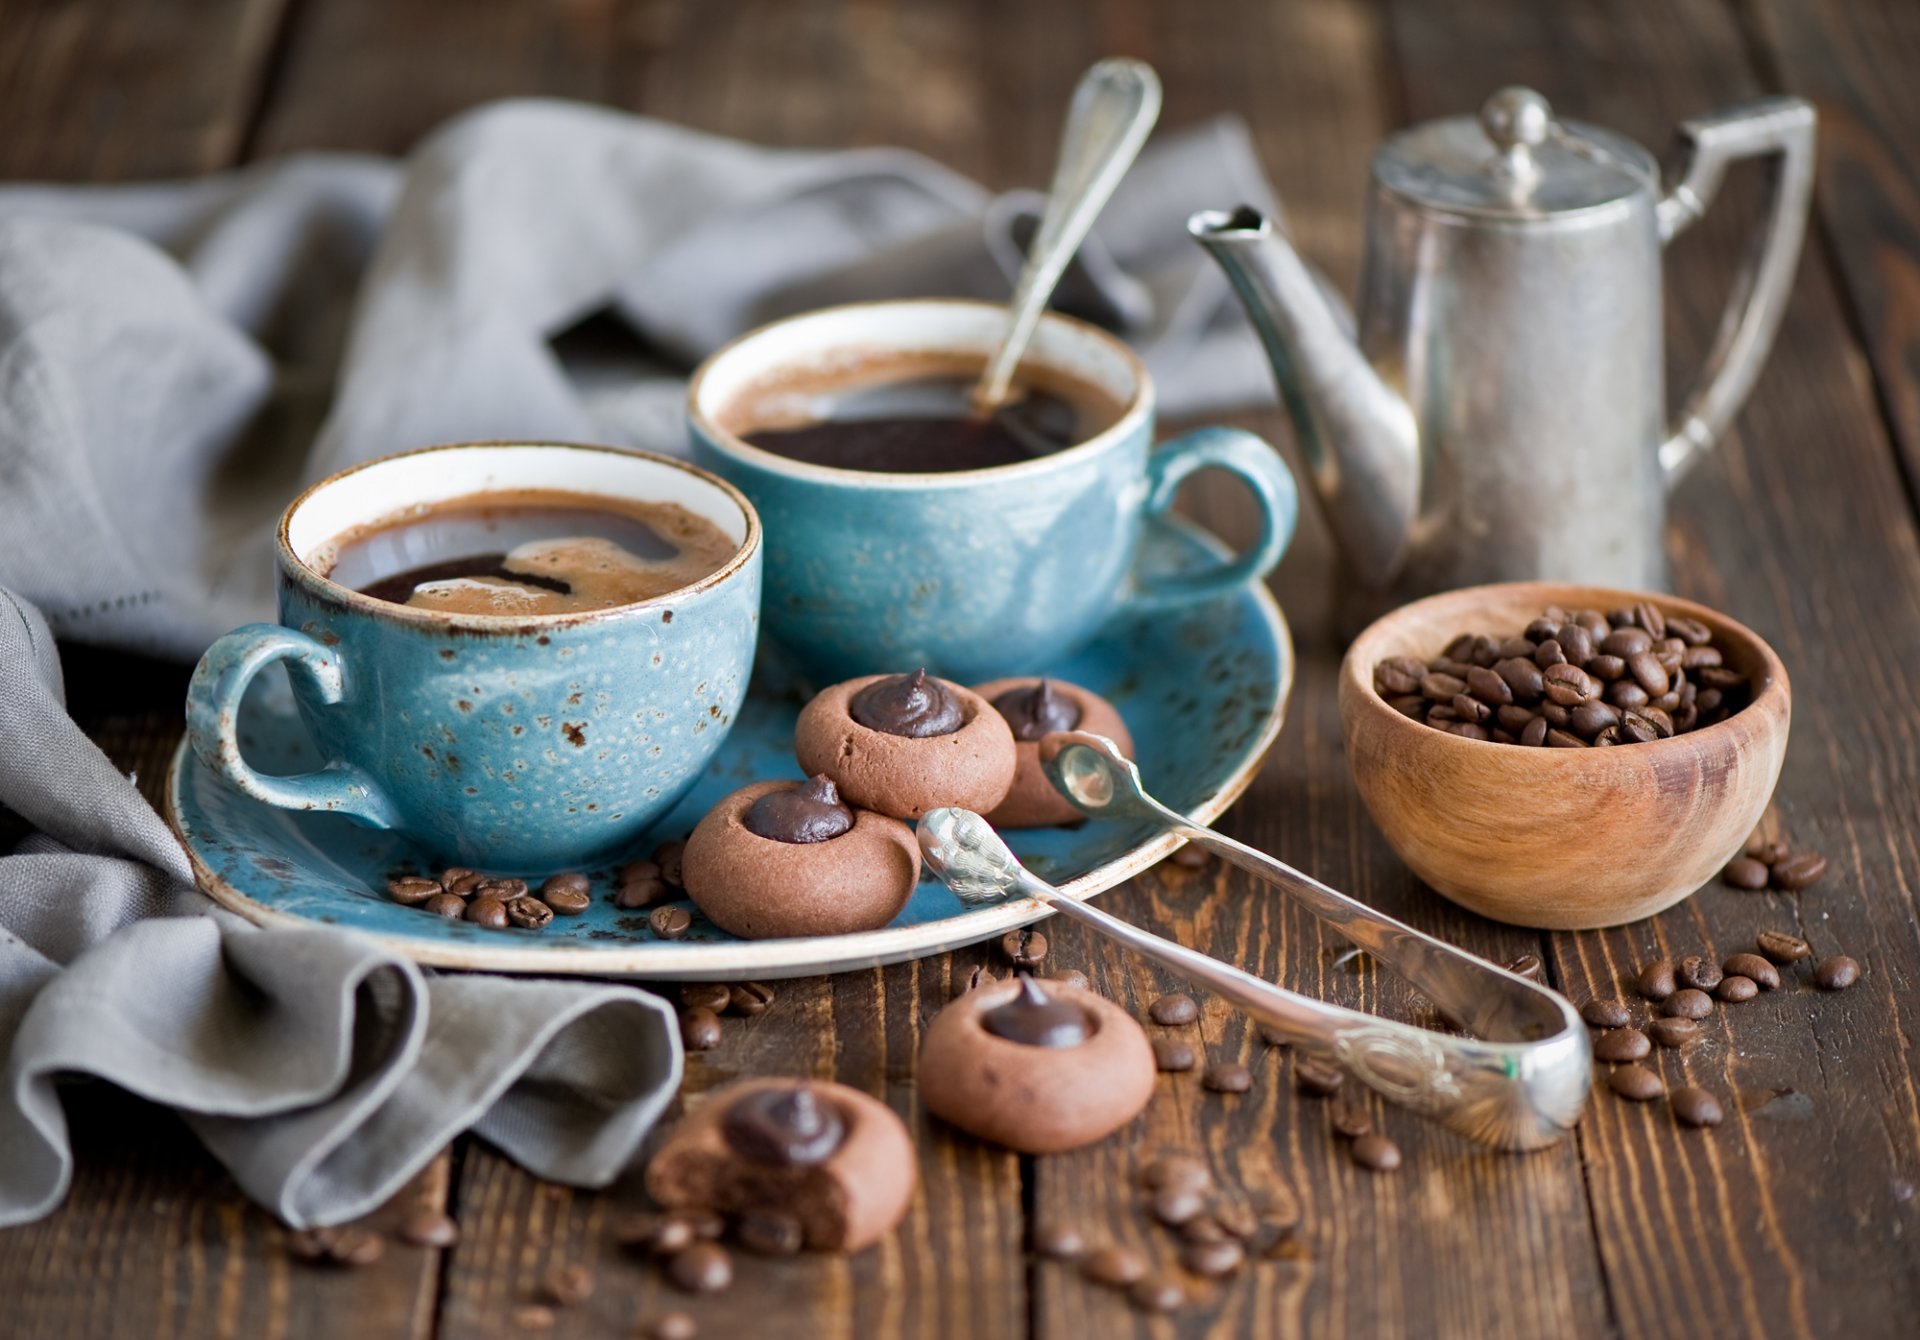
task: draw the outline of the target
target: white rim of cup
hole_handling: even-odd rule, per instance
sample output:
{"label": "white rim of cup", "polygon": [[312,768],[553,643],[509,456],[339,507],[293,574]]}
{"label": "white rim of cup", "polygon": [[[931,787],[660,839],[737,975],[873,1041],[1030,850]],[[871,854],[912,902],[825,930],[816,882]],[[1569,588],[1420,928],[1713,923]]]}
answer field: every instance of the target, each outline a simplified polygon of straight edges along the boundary
{"label": "white rim of cup", "polygon": [[[536,440],[498,439],[439,444],[391,453],[347,467],[303,489],[283,510],[276,528],[276,556],[282,569],[318,598],[366,615],[426,627],[493,633],[517,630],[542,631],[601,620],[612,615],[668,605],[718,586],[745,567],[762,544],[762,529],[759,515],[745,495],[727,481],[684,460],[638,449],[595,444]],[[441,452],[528,449],[592,452],[637,459],[686,473],[719,493],[739,509],[744,525],[743,537],[726,563],[700,580],[646,600],[588,610],[546,614],[498,615],[466,614],[416,608],[379,599],[336,582],[315,569],[294,551],[289,534],[294,516],[316,494],[350,476],[403,459]],[[396,515],[410,504],[401,504],[390,513]]]}
{"label": "white rim of cup", "polygon": [[[703,402],[709,376],[725,362],[750,352],[753,345],[797,324],[852,313],[907,308],[941,308],[1009,313],[1007,305],[968,299],[908,298],[846,304],[816,309],[777,320],[733,339],[710,355],[695,372],[687,391],[687,412],[691,424],[721,451],[771,472],[819,482],[845,485],[857,482],[869,488],[930,490],[959,488],[983,482],[1029,478],[1068,468],[1110,447],[1139,428],[1153,413],[1155,397],[1151,376],[1135,352],[1120,339],[1087,322],[1051,311],[1042,314],[1041,326],[1059,338],[1082,339],[1102,347],[1128,368],[1134,387],[1119,420],[1086,441],[1024,462],[962,471],[927,473],[906,473],[846,469],[797,461],[755,446],[718,424]],[[889,343],[878,339],[870,344],[848,342],[822,350],[820,354],[868,349],[883,353],[954,352],[953,346]],[[1022,364],[1035,358],[1031,344]],[[984,363],[990,347],[978,350]],[[1070,370],[1046,364],[1069,376]],[[963,346],[960,352],[977,352]]]}

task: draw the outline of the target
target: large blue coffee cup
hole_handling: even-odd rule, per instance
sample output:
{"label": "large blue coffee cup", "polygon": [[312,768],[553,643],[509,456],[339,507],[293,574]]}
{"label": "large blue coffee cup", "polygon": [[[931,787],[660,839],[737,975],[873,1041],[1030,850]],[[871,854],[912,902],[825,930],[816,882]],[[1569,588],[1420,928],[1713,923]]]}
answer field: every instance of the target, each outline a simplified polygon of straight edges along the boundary
{"label": "large blue coffee cup", "polygon": [[[1125,603],[1183,604],[1259,581],[1277,562],[1294,532],[1298,505],[1294,480],[1275,450],[1252,433],[1208,427],[1154,447],[1154,388],[1144,368],[1124,344],[1094,327],[1052,313],[1043,318],[1025,360],[1101,392],[1120,412],[1110,427],[1075,446],[1019,463],[950,473],[892,473],[841,469],[794,460],[750,444],[753,410],[771,386],[806,383],[871,360],[926,354],[984,359],[1005,331],[1007,308],[958,300],[908,300],[828,308],[765,326],[718,351],[697,371],[688,395],[693,460],[739,487],[760,514],[767,536],[765,619],[769,633],[803,673],[820,682],[923,666],[964,682],[1043,670],[1090,638]],[[1239,475],[1256,497],[1262,519],[1259,537],[1248,551],[1199,573],[1145,576],[1134,569],[1145,520],[1171,506],[1182,479],[1207,467]]]}

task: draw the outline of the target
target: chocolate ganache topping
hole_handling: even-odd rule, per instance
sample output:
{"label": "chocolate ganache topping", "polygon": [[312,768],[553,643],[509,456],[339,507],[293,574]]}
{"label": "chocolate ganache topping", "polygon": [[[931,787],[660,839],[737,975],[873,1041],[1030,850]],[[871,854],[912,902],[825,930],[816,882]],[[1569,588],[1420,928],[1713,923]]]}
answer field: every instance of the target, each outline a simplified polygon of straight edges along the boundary
{"label": "chocolate ganache topping", "polygon": [[1051,732],[1073,730],[1081,720],[1081,710],[1073,700],[1056,692],[1048,680],[1043,678],[1034,686],[1009,690],[995,699],[992,704],[1007,721],[1017,742],[1035,742]]}
{"label": "chocolate ganache topping", "polygon": [[848,832],[854,825],[854,813],[840,798],[832,780],[823,774],[790,789],[773,791],[758,798],[746,811],[741,823],[751,832],[766,839],[793,844],[809,844],[827,841]]}
{"label": "chocolate ganache topping", "polygon": [[909,738],[922,738],[952,734],[966,724],[961,705],[947,684],[919,669],[909,675],[898,675],[877,680],[855,693],[848,704],[852,720],[872,730]]}
{"label": "chocolate ganache topping", "polygon": [[833,1103],[820,1099],[809,1085],[761,1090],[746,1095],[735,1101],[722,1118],[722,1132],[728,1144],[742,1156],[758,1163],[782,1166],[813,1166],[827,1161],[842,1144],[846,1135],[844,1119]]}
{"label": "chocolate ganache topping", "polygon": [[1031,976],[1021,974],[1019,993],[1007,1002],[986,1011],[980,1021],[987,1031],[1006,1040],[1024,1045],[1060,1049],[1075,1047],[1085,1042],[1091,1034],[1091,1023],[1086,1011],[1076,1004],[1048,996]]}

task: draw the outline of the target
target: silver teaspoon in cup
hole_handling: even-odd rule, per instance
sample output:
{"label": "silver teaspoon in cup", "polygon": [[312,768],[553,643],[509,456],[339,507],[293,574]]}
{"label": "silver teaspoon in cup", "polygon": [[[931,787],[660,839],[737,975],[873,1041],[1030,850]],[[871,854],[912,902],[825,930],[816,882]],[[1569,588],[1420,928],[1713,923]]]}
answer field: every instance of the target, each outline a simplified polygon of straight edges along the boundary
{"label": "silver teaspoon in cup", "polygon": [[1114,57],[1098,62],[1085,73],[1073,94],[1049,196],[1011,300],[1011,317],[1006,335],[988,362],[971,395],[973,411],[982,418],[989,416],[1007,399],[1012,377],[1048,301],[1072,257],[1144,143],[1161,107],[1161,84],[1152,68],[1139,60]]}
{"label": "silver teaspoon in cup", "polygon": [[1041,747],[1056,785],[1091,814],[1142,820],[1179,834],[1293,894],[1307,909],[1402,974],[1475,1037],[1442,1034],[1299,995],[1065,895],[1027,871],[985,820],[964,809],[936,809],[920,821],[919,841],[929,867],[969,906],[1019,896],[1030,897],[1211,989],[1300,1047],[1335,1063],[1366,1087],[1480,1142],[1517,1151],[1543,1148],[1561,1139],[1582,1113],[1591,1081],[1591,1044],[1572,1005],[1556,993],[1388,918],[1251,848],[1189,822],[1151,799],[1140,786],[1137,771],[1105,737],[1069,731],[1048,736]]}

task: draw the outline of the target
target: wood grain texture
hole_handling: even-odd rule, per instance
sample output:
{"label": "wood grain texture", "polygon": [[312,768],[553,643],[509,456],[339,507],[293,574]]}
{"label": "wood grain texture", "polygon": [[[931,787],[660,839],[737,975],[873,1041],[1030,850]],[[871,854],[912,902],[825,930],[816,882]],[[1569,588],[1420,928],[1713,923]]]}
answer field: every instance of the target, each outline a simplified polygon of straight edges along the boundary
{"label": "wood grain texture", "polygon": [[[1602,934],[1552,936],[1554,968],[1570,995],[1613,994],[1651,956],[1744,951],[1768,925],[1805,933],[1821,954],[1846,951],[1869,966],[1863,984],[1836,998],[1796,987],[1715,1013],[1705,1044],[1657,1059],[1665,1077],[1705,1085],[1729,1100],[1729,1123],[1710,1135],[1678,1129],[1664,1110],[1598,1099],[1580,1137],[1613,1309],[1623,1334],[1672,1337],[1731,1327],[1755,1335],[1905,1335],[1920,1294],[1920,1112],[1914,1083],[1920,870],[1912,803],[1920,762],[1912,650],[1920,633],[1920,550],[1893,457],[1825,265],[1809,256],[1769,366],[1733,432],[1676,494],[1669,540],[1678,590],[1749,624],[1778,650],[1794,681],[1796,716],[1786,769],[1764,832],[1828,853],[1834,865],[1823,882],[1799,896],[1741,893],[1716,885],[1650,922]],[[1471,108],[1487,89],[1515,78],[1534,80],[1558,108],[1662,146],[1672,122],[1707,107],[1765,91],[1726,7],[1707,3],[1643,6],[1471,3],[1440,12],[1418,4],[1395,5],[1392,24],[1413,116]],[[1669,253],[1670,366],[1688,367],[1709,342],[1757,197],[1730,179],[1729,196]]]}

